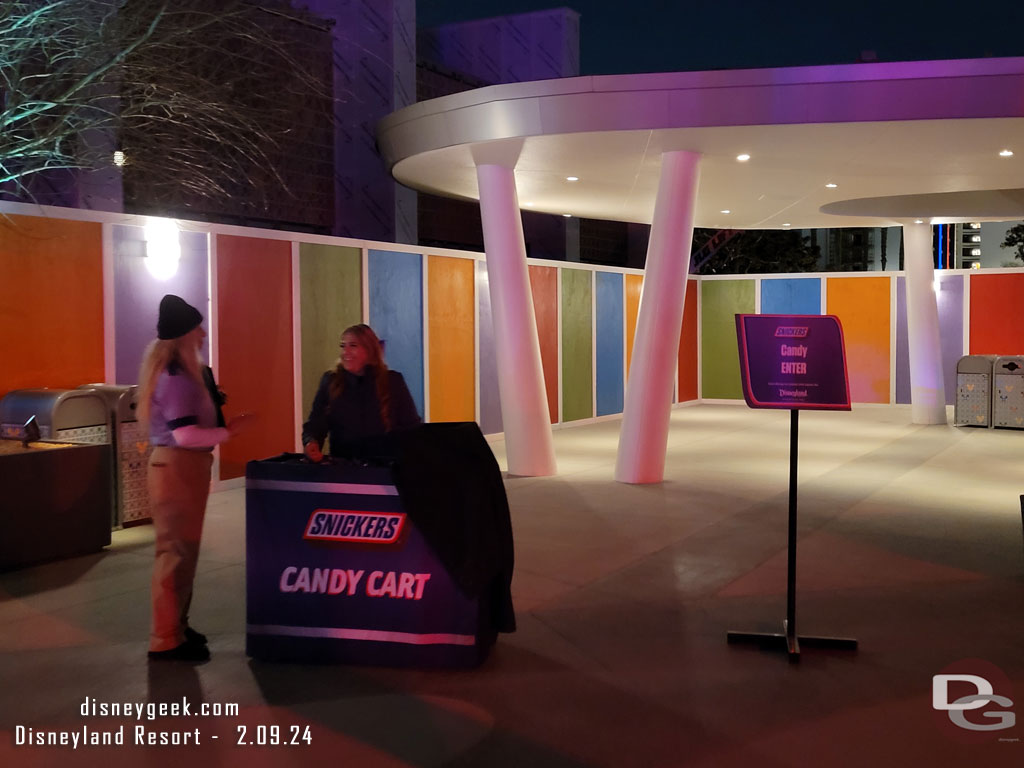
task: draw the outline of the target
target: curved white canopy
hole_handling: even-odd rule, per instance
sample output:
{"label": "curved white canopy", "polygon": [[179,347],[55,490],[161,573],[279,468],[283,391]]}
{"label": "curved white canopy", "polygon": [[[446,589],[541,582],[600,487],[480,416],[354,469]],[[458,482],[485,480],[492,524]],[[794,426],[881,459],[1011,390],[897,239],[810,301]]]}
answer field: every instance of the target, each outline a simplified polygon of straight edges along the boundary
{"label": "curved white canopy", "polygon": [[650,223],[663,150],[690,150],[703,154],[695,225],[714,228],[793,228],[896,225],[918,218],[934,222],[1024,219],[1024,58],[861,64],[796,68],[583,77],[492,86],[415,104],[386,117],[378,124],[378,144],[396,180],[421,191],[470,200],[478,199],[474,155],[494,147],[519,153],[515,177],[523,209],[593,218]]}

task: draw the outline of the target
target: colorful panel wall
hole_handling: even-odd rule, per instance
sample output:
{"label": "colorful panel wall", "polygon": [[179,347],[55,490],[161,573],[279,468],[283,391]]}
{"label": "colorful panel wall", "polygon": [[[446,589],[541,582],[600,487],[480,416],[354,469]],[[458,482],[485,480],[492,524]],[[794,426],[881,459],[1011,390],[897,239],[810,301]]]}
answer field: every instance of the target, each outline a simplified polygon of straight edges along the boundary
{"label": "colorful panel wall", "polygon": [[762,314],[821,314],[821,282],[819,278],[773,278],[761,280],[761,306],[760,310]]}
{"label": "colorful panel wall", "polygon": [[503,424],[501,412],[496,356],[487,267],[485,261],[476,262],[476,288],[478,303],[477,331],[478,335],[479,423],[481,430],[486,434],[495,434],[503,432]]}
{"label": "colorful panel wall", "polygon": [[361,248],[305,243],[299,245],[299,276],[301,351],[301,411],[304,420],[308,415],[319,383],[325,371],[336,368],[339,355],[340,336],[344,329],[362,322],[362,253]]}
{"label": "colorful panel wall", "polygon": [[475,279],[474,261],[470,259],[430,255],[428,259],[428,310],[430,406],[429,413],[431,422],[475,420]]}
{"label": "colorful panel wall", "polygon": [[[156,279],[146,266],[146,246],[143,227],[112,225],[114,274],[115,384],[137,384],[142,358],[147,345],[155,338],[159,304],[164,294],[175,294],[199,309],[204,316],[204,328],[210,330],[210,309],[208,235],[200,232],[180,232],[178,237],[181,251],[177,272],[167,280]],[[201,350],[203,358],[209,360],[208,338]]]}
{"label": "colorful panel wall", "polygon": [[970,283],[970,354],[1021,355],[1024,351],[1024,274],[1009,274],[987,275],[971,273],[969,277]]}
{"label": "colorful panel wall", "polygon": [[294,449],[297,435],[294,419],[294,359],[292,319],[291,243],[284,241],[217,235],[216,265],[218,378],[220,386],[228,395],[226,417],[243,412],[255,413],[258,419],[247,432],[225,443],[220,450],[220,480],[243,477],[246,461],[271,456]]}
{"label": "colorful panel wall", "polygon": [[426,417],[424,410],[423,315],[422,257],[418,254],[376,250],[370,250],[368,255],[369,323],[385,343],[385,355],[389,367],[402,373],[421,417]]}
{"label": "colorful panel wall", "polygon": [[703,281],[701,285],[701,356],[702,378],[701,383],[702,397],[710,399],[742,399],[737,340],[734,315],[738,313],[753,313],[755,308],[755,281],[750,279]]}
{"label": "colorful panel wall", "polygon": [[[956,389],[956,364],[963,354],[963,321],[964,277],[958,273],[937,276],[938,288],[936,293],[945,397],[947,404],[954,404]],[[906,279],[900,275],[897,279],[896,348],[895,366],[896,386],[896,403],[911,403],[911,392],[906,294]]]}
{"label": "colorful panel wall", "polygon": [[626,326],[626,364],[627,378],[631,361],[643,281],[643,275],[626,274],[625,278]]}
{"label": "colorful panel wall", "polygon": [[546,392],[551,422],[558,423],[560,411],[558,398],[559,386],[559,321],[558,268],[529,265],[529,275],[537,327]]}
{"label": "colorful panel wall", "polygon": [[0,396],[13,389],[44,387],[67,388],[105,380],[102,246],[101,224],[34,217],[8,215],[0,218],[0,341]]}
{"label": "colorful panel wall", "polygon": [[623,409],[624,385],[624,298],[622,274],[597,271],[595,275],[596,303],[596,334],[595,345],[596,367],[596,415],[600,416],[621,413]]}
{"label": "colorful panel wall", "polygon": [[698,301],[697,280],[691,279],[687,281],[678,357],[678,402],[692,401],[698,399]]}
{"label": "colorful panel wall", "polygon": [[593,388],[592,272],[588,270],[562,268],[561,272],[562,384],[562,422],[594,417]]}
{"label": "colorful panel wall", "polygon": [[890,403],[890,277],[880,277],[831,277],[827,279],[827,313],[838,316],[843,328],[852,401],[856,403]]}

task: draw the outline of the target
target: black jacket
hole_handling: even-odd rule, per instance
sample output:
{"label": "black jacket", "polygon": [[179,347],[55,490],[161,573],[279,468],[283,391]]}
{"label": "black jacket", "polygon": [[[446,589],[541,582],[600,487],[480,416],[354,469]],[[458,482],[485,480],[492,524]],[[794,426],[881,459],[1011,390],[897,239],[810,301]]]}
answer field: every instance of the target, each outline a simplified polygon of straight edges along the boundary
{"label": "black jacket", "polygon": [[[375,373],[369,366],[360,377],[343,370],[344,386],[341,394],[332,401],[329,396],[329,387],[335,372],[330,370],[323,375],[307,421],[303,425],[302,441],[304,445],[314,439],[322,446],[326,437],[330,436],[330,455],[345,456],[359,454],[358,445],[368,439],[385,435],[385,428],[380,414]],[[392,432],[406,430],[420,424],[421,420],[403,377],[399,372],[388,370],[388,382],[390,395],[389,410]]]}

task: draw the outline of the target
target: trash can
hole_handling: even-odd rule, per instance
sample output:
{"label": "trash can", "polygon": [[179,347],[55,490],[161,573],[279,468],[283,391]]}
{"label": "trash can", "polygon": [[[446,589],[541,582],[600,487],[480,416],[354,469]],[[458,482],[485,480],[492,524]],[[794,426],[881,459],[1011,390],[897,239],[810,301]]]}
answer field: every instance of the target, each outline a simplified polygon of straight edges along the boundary
{"label": "trash can", "polygon": [[990,427],[991,423],[992,391],[992,377],[993,365],[996,355],[969,355],[960,358],[957,364],[957,393],[955,403],[954,424],[958,426]]}
{"label": "trash can", "polygon": [[115,513],[111,524],[115,527],[136,524],[150,519],[148,492],[146,478],[148,461],[151,451],[147,429],[139,423],[136,415],[138,386],[132,385],[89,384],[80,386],[78,390],[90,390],[100,395],[107,404],[111,429],[111,441],[113,448],[113,483],[115,503]]}
{"label": "trash can", "polygon": [[998,356],[993,364],[992,411],[992,425],[997,428],[1024,429],[1024,356]]}
{"label": "trash can", "polygon": [[42,440],[79,444],[106,444],[110,442],[108,423],[109,419],[107,405],[99,394],[87,390],[43,389],[12,390],[0,400],[0,435],[8,438],[21,439],[24,424],[35,415]]}

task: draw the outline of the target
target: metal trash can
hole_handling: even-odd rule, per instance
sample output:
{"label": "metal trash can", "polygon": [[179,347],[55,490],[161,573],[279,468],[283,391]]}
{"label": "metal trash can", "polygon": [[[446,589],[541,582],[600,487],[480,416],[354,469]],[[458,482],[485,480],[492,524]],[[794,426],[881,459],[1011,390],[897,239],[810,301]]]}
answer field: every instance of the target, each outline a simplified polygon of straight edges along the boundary
{"label": "metal trash can", "polygon": [[992,411],[992,426],[998,428],[1024,429],[1024,356],[998,356],[993,364]]}
{"label": "metal trash can", "polygon": [[113,463],[114,511],[113,526],[123,526],[150,520],[149,502],[146,476],[148,460],[151,453],[147,428],[138,422],[136,413],[138,393],[138,386],[132,385],[89,384],[80,386],[79,390],[90,390],[102,396],[108,406],[114,459]]}
{"label": "metal trash can", "polygon": [[0,435],[8,438],[21,439],[24,424],[35,415],[42,440],[81,444],[106,444],[110,442],[109,418],[107,405],[99,394],[87,390],[43,389],[12,390],[0,400]]}
{"label": "metal trash can", "polygon": [[957,391],[955,403],[954,426],[968,426],[987,427],[991,426],[992,386],[991,382],[993,366],[996,356],[992,355],[969,355],[960,358],[957,364]]}

